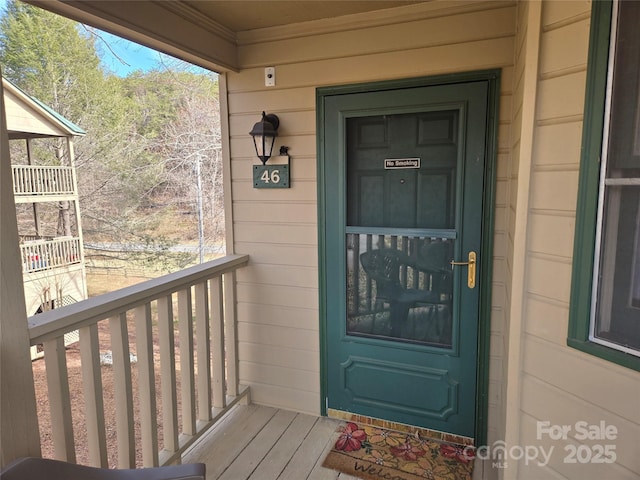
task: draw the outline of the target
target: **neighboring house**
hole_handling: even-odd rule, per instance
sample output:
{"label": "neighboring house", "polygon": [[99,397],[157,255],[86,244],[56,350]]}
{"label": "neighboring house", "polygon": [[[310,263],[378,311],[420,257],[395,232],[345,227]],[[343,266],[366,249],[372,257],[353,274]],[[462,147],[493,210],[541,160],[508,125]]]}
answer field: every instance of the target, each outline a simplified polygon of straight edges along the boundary
{"label": "neighboring house", "polygon": [[[12,163],[11,168],[15,204],[29,207],[21,213],[30,217],[30,221],[23,218],[19,229],[20,253],[23,275],[26,312],[28,316],[82,300],[87,299],[87,290],[81,222],[73,145],[74,137],[86,135],[83,130],[38,100],[32,97],[7,80],[2,78],[8,135],[11,142],[22,142],[27,164],[21,165]],[[35,139],[55,139],[55,149],[40,149],[40,159],[34,152]],[[77,332],[66,336],[66,344],[77,339]],[[32,346],[32,358],[38,355],[37,346]]]}
{"label": "neighboring house", "polygon": [[[235,299],[226,312],[237,319],[237,362],[239,383],[249,387],[253,402],[319,415],[345,416],[347,411],[441,431],[487,446],[490,458],[478,474],[487,478],[631,479],[640,476],[640,173],[639,2],[518,1],[348,2],[201,2],[68,2],[35,0],[30,2],[220,72],[228,252],[233,262],[250,261],[224,282]],[[280,118],[276,147],[290,147],[290,189],[254,188],[254,182],[278,182],[283,158],[269,160],[267,175],[252,176],[257,157],[249,133],[264,111]],[[33,444],[27,436],[16,440],[13,456],[29,451]],[[39,332],[10,331],[16,343],[33,341]],[[29,384],[5,376],[3,363],[3,397],[12,379],[28,397]],[[10,246],[2,236],[3,273]],[[19,351],[14,351],[13,366],[22,368]],[[33,424],[32,414],[11,421]],[[5,306],[3,302],[3,362],[5,354]],[[82,318],[75,310],[67,321]]]}

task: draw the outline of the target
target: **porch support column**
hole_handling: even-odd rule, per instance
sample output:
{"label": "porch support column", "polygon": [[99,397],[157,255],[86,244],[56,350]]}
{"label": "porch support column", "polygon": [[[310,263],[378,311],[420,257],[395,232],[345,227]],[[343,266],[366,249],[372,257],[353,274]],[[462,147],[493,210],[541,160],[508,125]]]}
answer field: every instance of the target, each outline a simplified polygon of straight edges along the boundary
{"label": "porch support column", "polygon": [[221,73],[218,78],[219,80],[219,96],[222,152],[223,178],[224,207],[225,219],[225,255],[235,254],[233,210],[232,176],[230,144],[229,109],[227,79],[226,73]]}
{"label": "porch support column", "polygon": [[76,223],[76,233],[79,240],[80,256],[83,283],[82,287],[83,293],[83,299],[88,299],[88,294],[86,278],[86,270],[84,246],[83,232],[80,212],[79,199],[79,192],[77,174],[75,166],[75,160],[74,139],[70,135],[67,139],[67,150],[69,157],[69,164],[72,169],[73,195],[74,210]]}
{"label": "porch support column", "polygon": [[0,230],[0,420],[0,468],[19,457],[41,455],[34,386],[30,354],[30,345],[23,285],[15,205],[14,200],[3,91],[0,83],[0,217],[2,224]]}
{"label": "porch support column", "polygon": [[[39,211],[38,202],[33,202],[34,224],[35,225],[36,237],[39,239],[41,236],[41,229],[38,211]],[[31,139],[27,137],[26,141],[27,163],[28,165],[32,165],[31,146]]]}
{"label": "porch support column", "polygon": [[[517,174],[517,192],[514,219],[510,310],[509,308],[506,369],[503,403],[505,407],[504,428],[506,445],[511,446],[521,444],[520,432],[522,415],[521,408],[521,383],[522,369],[525,295],[527,290],[526,275],[528,264],[528,240],[530,189],[536,121],[536,105],[538,85],[539,58],[543,2],[532,1],[520,3],[518,8],[527,8],[522,25],[526,29],[525,37],[520,59],[516,58],[516,64],[521,63],[524,69],[519,81],[522,85],[514,85],[514,91],[522,91],[521,108],[521,124],[520,131],[511,135],[519,135],[519,144],[511,153],[518,158],[518,171],[511,174]],[[509,459],[508,467],[500,472],[504,480],[516,480],[519,476],[519,462]]]}

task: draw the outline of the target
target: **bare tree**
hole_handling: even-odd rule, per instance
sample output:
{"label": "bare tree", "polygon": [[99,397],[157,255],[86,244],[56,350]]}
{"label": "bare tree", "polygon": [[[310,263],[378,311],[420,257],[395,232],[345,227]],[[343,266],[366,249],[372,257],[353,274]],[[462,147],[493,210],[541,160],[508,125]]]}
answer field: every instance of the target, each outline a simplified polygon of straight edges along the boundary
{"label": "bare tree", "polygon": [[195,212],[198,218],[198,237],[200,249],[200,261],[202,261],[205,243],[219,243],[223,239],[224,218],[222,184],[221,151],[221,139],[217,80],[208,76],[188,74],[176,75],[181,92],[177,118],[166,125],[159,139],[164,148],[164,176],[163,195],[174,200],[174,206]]}

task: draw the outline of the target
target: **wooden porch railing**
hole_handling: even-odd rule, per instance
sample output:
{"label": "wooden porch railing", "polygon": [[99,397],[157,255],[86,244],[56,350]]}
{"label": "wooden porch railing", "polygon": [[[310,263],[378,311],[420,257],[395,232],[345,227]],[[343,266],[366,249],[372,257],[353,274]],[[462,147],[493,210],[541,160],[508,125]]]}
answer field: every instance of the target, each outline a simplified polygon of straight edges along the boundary
{"label": "wooden porch railing", "polygon": [[29,195],[71,195],[75,193],[73,178],[73,167],[54,166],[12,165],[14,195],[18,196]]}
{"label": "wooden porch railing", "polygon": [[23,268],[23,273],[29,273],[82,263],[82,252],[79,238],[75,237],[59,237],[54,239],[30,241],[20,245],[20,249]]}
{"label": "wooden porch railing", "polygon": [[[235,271],[248,263],[248,255],[232,255],[31,317],[29,324],[31,345],[43,344],[51,418],[51,430],[56,458],[72,462],[76,459],[66,356],[63,339],[65,333],[78,329],[86,421],[82,426],[87,432],[90,465],[108,466],[100,356],[100,349],[106,335],[109,339],[112,353],[118,468],[136,467],[136,437],[134,433],[134,402],[141,429],[139,437],[142,453],[142,466],[149,467],[179,462],[182,453],[237,402],[248,396],[248,389],[238,385],[235,310]],[[131,365],[129,334],[135,332],[136,367]],[[162,446],[160,446],[157,409],[161,411]],[[132,369],[137,368],[137,389],[132,383]],[[99,321],[108,322],[108,328],[99,328]],[[134,400],[134,389],[139,393]]]}
{"label": "wooden porch railing", "polygon": [[452,250],[456,232],[449,230],[417,230],[410,235],[389,234],[385,228],[348,227],[347,240],[347,316],[365,315],[377,312],[380,306],[376,300],[375,280],[367,275],[361,264],[360,257],[362,253],[380,249],[389,249],[396,250],[415,261],[410,264],[402,265],[399,270],[398,282],[403,288],[430,289],[433,283],[433,271],[445,268],[450,268],[448,262],[435,262],[444,258],[432,259],[423,257],[430,244],[438,243],[442,245],[448,245]]}

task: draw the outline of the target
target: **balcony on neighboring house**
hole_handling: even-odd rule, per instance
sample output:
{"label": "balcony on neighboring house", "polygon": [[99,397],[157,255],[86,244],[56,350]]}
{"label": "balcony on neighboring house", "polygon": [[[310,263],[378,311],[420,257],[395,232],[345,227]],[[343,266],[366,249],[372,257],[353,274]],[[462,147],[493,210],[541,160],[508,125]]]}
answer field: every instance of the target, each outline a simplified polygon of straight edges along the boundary
{"label": "balcony on neighboring house", "polygon": [[34,201],[34,196],[44,200],[44,197],[51,197],[48,201],[73,200],[77,195],[77,189],[75,188],[74,171],[74,167],[64,166],[45,166],[23,165],[12,165],[12,171],[14,190],[15,203],[30,203]]}
{"label": "balcony on neighboring house", "polygon": [[[27,316],[37,314],[85,299],[88,295],[87,288],[76,172],[74,165],[74,138],[86,134],[83,130],[37,99],[31,96],[3,78],[3,96],[6,112],[7,129],[10,141],[22,160],[11,166],[14,202],[22,214],[18,225],[20,258]],[[78,331],[69,331],[63,337],[65,346],[78,341]],[[35,343],[31,348],[31,359],[43,356],[43,346]],[[48,148],[38,148],[42,139],[56,143],[55,155]]]}
{"label": "balcony on neighboring house", "polygon": [[21,236],[20,250],[23,268],[23,273],[31,273],[49,270],[61,267],[67,267],[73,265],[78,265],[82,263],[81,249],[80,239],[76,237],[62,237],[36,238],[32,236]]}
{"label": "balcony on neighboring house", "polygon": [[[74,163],[74,138],[85,135],[83,130],[46,105],[4,78],[2,78],[8,135],[20,160],[11,165],[11,172],[14,201],[20,213],[18,227],[27,316],[87,298],[87,292],[77,179]],[[56,148],[42,148],[41,141],[53,142]],[[78,336],[67,336],[67,344]]]}

